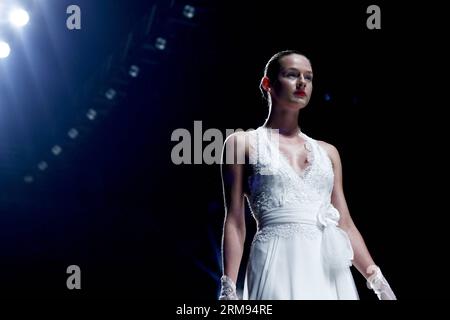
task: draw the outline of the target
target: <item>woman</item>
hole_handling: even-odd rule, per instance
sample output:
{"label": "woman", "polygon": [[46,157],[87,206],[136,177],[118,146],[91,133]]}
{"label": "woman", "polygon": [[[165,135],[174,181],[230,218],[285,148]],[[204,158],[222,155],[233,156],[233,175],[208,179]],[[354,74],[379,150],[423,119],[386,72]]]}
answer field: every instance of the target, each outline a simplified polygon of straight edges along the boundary
{"label": "woman", "polygon": [[[268,61],[260,86],[269,103],[269,115],[264,125],[253,131],[236,133],[228,137],[225,143],[226,160],[221,168],[226,214],[223,233],[223,275],[221,279],[221,291],[219,299],[237,299],[236,283],[246,235],[245,224],[244,196],[248,201],[253,215],[257,222],[258,229],[251,246],[244,285],[243,299],[359,299],[350,268],[352,263],[367,280],[368,286],[374,290],[379,299],[394,300],[395,296],[380,269],[373,261],[361,235],[352,221],[343,192],[341,162],[337,148],[325,142],[314,140],[301,131],[299,125],[299,113],[308,103],[311,97],[313,73],[310,61],[299,52],[290,50],[277,53]],[[245,161],[238,161],[241,150]]]}

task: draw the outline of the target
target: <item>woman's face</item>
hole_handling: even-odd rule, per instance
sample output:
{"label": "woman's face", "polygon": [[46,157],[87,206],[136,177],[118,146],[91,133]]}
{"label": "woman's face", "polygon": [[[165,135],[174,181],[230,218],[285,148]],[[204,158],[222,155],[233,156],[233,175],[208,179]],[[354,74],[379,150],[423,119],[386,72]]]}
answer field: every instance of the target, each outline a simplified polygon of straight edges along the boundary
{"label": "woman's face", "polygon": [[271,85],[271,92],[272,100],[278,105],[296,109],[300,109],[306,106],[310,99],[312,91],[312,79],[313,77],[312,68],[308,59],[302,55],[294,54],[282,57],[279,61],[280,65],[280,69],[277,80]]}

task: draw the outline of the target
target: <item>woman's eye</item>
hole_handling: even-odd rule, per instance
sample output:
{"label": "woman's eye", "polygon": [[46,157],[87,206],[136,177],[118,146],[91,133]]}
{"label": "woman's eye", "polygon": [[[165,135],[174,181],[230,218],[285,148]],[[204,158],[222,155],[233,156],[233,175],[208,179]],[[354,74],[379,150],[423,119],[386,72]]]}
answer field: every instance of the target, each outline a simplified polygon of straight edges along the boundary
{"label": "woman's eye", "polygon": [[298,74],[290,73],[286,75],[288,76],[286,77],[298,77]]}
{"label": "woman's eye", "polygon": [[308,79],[306,80],[312,81],[313,77],[309,75],[304,77],[306,78],[304,79]]}

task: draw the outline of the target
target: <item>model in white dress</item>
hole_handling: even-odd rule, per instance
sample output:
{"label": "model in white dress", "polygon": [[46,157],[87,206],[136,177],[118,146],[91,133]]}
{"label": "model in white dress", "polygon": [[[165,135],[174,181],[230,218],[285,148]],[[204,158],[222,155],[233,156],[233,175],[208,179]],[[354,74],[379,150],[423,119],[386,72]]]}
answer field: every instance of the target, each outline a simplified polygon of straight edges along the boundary
{"label": "model in white dress", "polygon": [[[313,73],[309,59],[296,50],[286,50],[277,53],[271,57],[266,65],[260,84],[260,89],[268,102],[269,114],[263,126],[244,134],[232,134],[226,141],[222,156],[222,177],[225,207],[225,216],[222,247],[223,269],[219,299],[226,300],[238,299],[236,284],[246,235],[244,195],[248,201],[258,227],[252,243],[245,278],[243,298],[248,299],[359,299],[349,267],[353,264],[366,279],[369,287],[383,300],[395,300],[396,296],[371,256],[360,233],[353,222],[343,194],[341,164],[337,149],[324,142],[318,142],[301,132],[299,124],[299,113],[309,102],[312,92]],[[239,159],[244,153],[240,151],[235,154],[231,151],[235,146],[244,151],[248,166],[243,166]],[[287,151],[282,151],[277,142],[284,140],[283,146]],[[283,152],[290,155],[291,162]],[[249,143],[241,140],[249,138]]]}
{"label": "model in white dress", "polygon": [[358,295],[350,269],[353,253],[350,241],[346,233],[338,227],[339,213],[331,204],[331,195],[334,178],[332,164],[325,150],[313,139],[301,132],[298,133],[305,141],[305,147],[308,151],[308,165],[301,174],[296,172],[281,153],[270,129],[262,127],[250,132],[250,138],[252,174],[248,180],[250,192],[249,197],[249,204],[258,227],[251,246],[244,286],[243,299],[358,299]]}

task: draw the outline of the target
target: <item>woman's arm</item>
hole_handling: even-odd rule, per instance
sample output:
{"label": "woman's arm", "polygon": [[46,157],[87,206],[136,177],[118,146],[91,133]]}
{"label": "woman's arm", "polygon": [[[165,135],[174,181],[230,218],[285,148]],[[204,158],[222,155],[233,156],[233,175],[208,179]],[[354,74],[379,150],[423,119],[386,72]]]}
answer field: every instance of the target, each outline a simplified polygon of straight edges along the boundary
{"label": "woman's arm", "polygon": [[339,211],[340,215],[339,225],[348,235],[350,239],[354,253],[354,257],[353,264],[364,277],[370,276],[368,269],[370,265],[376,265],[372,258],[360,233],[352,220],[346,201],[343,190],[342,175],[342,167],[340,157],[337,149],[333,146],[322,142],[322,144],[325,148],[333,164],[334,178],[334,185],[331,197],[331,201],[334,207]]}
{"label": "woman's arm", "polygon": [[357,269],[366,279],[379,298],[385,300],[392,300],[396,298],[385,278],[383,276],[373,260],[361,235],[351,218],[344,194],[342,179],[342,166],[338,150],[333,146],[324,142],[320,141],[320,143],[327,152],[333,164],[334,178],[334,184],[331,199],[332,204],[340,213],[339,227],[343,229],[348,234],[354,253],[354,257],[353,264]]}
{"label": "woman's arm", "polygon": [[[224,274],[236,284],[240,265],[244,249],[244,244],[246,235],[245,216],[245,208],[243,184],[244,178],[244,163],[237,160],[248,159],[248,149],[245,137],[246,132],[239,132],[229,136],[225,142],[222,157],[221,171],[225,211],[225,218],[223,232],[222,247],[223,269]],[[245,157],[240,157],[245,153]]]}

